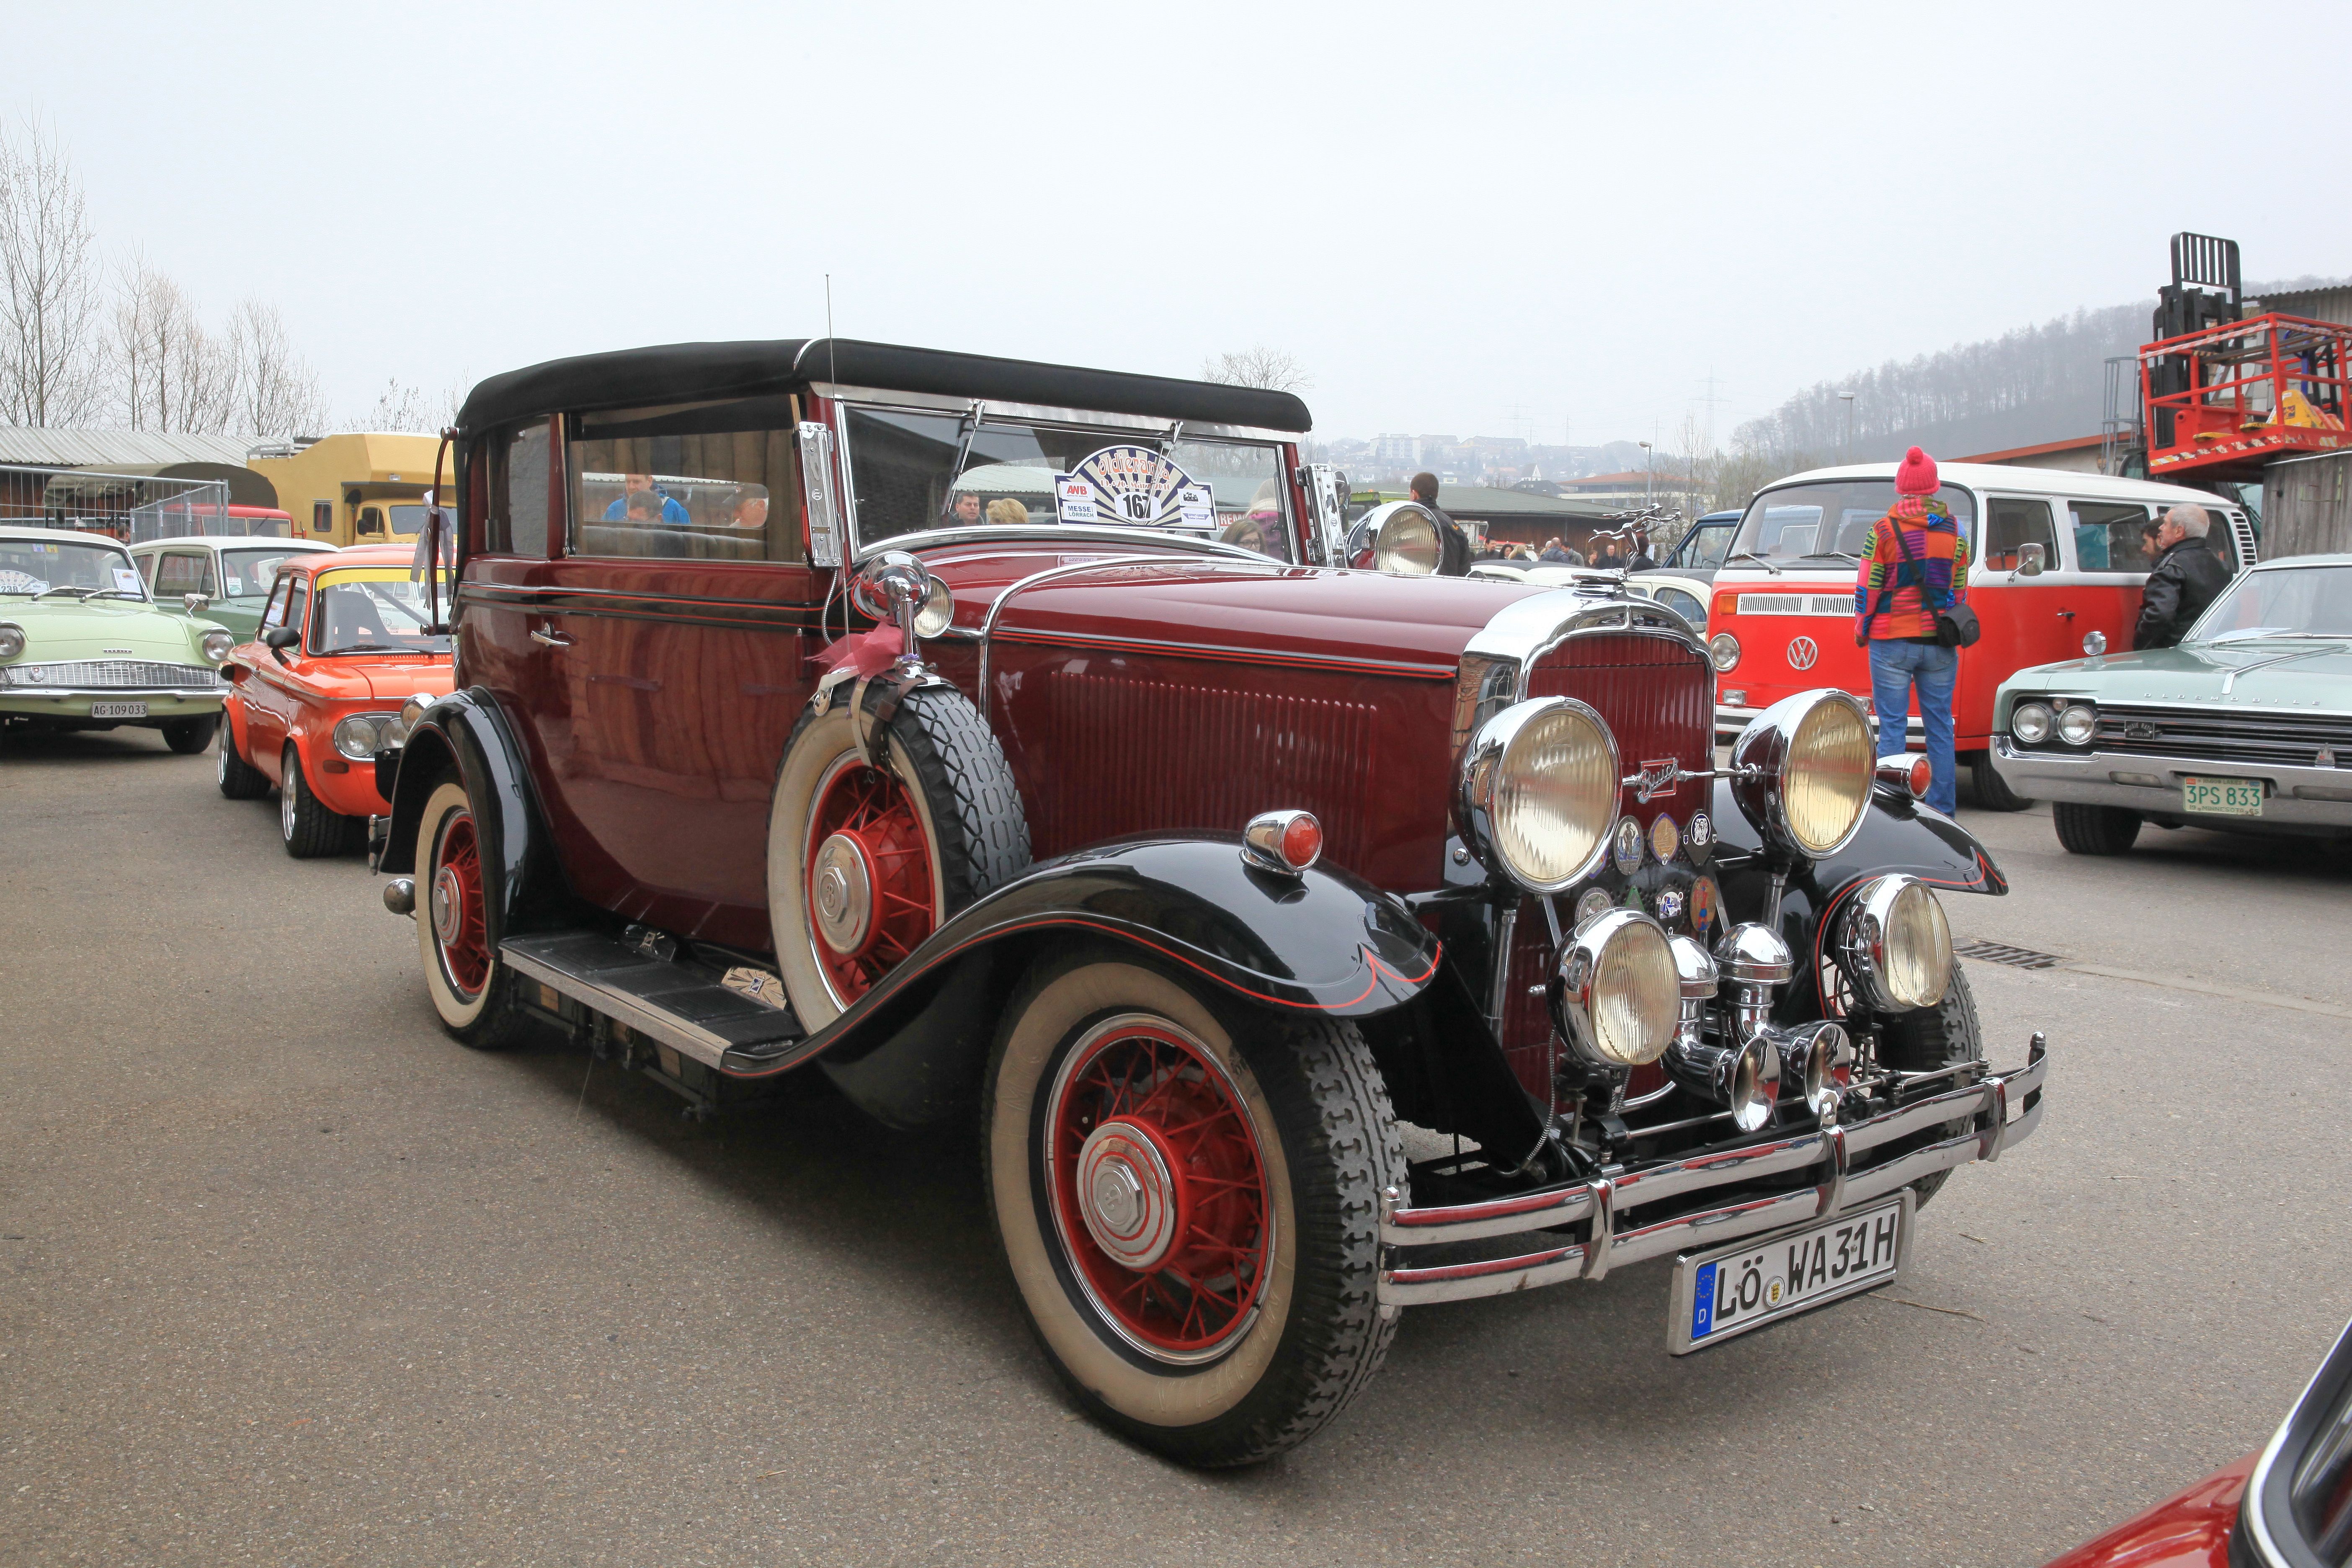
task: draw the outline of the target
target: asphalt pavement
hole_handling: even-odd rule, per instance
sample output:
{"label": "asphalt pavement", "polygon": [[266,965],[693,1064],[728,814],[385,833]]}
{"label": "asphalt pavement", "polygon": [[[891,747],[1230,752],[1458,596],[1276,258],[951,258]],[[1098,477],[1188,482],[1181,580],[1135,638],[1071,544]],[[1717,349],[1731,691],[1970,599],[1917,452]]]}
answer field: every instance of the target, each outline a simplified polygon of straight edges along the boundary
{"label": "asphalt pavement", "polygon": [[385,912],[362,858],[294,862],[278,847],[274,803],[221,800],[209,757],[173,757],[151,732],[11,741],[0,762],[0,1563],[1646,1563],[2034,1565],[2263,1443],[2351,1310],[2352,975],[2341,961],[2352,860],[2156,828],[2117,862],[2063,855],[2044,814],[1964,813],[2013,881],[2010,899],[1948,898],[1956,933],[2051,955],[2054,968],[1968,963],[1997,1063],[2021,1062],[2029,1032],[2048,1030],[2055,1052],[2042,1130],[1995,1165],[1964,1168],[1924,1213],[1909,1271],[1894,1286],[1684,1359],[1666,1354],[1666,1264],[1516,1297],[1408,1311],[1384,1373],[1344,1416],[1292,1456],[1240,1474],[1188,1473],[1078,1419],[1029,1340],[993,1247],[969,1135],[886,1132],[814,1084],[776,1113],[699,1126],[667,1093],[549,1040],[501,1056],[471,1054],[440,1033],[418,979],[414,926]]}

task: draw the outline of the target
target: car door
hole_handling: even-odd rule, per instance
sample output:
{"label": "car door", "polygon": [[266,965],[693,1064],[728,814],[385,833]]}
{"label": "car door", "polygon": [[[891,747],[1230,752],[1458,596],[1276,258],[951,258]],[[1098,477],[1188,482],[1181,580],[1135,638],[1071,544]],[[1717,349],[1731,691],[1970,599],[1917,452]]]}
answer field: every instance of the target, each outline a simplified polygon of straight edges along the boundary
{"label": "car door", "polygon": [[[299,709],[299,670],[304,657],[299,641],[283,650],[264,650],[254,663],[255,676],[239,688],[247,704],[247,760],[274,781],[282,784],[280,754]],[[307,575],[283,575],[262,620],[262,631],[279,626],[303,626],[309,611],[310,584]]]}
{"label": "car door", "polygon": [[2068,523],[2065,542],[2071,553],[2070,568],[2081,585],[2076,604],[2079,612],[2071,624],[2072,646],[2055,658],[2080,658],[2082,638],[2093,630],[2104,635],[2110,651],[2128,651],[2146,580],[2154,564],[2144,531],[2154,517],[2148,503],[2070,500],[2065,502]]}
{"label": "car door", "polygon": [[[1993,697],[2000,682],[2017,669],[2079,655],[2079,634],[2070,631],[2087,600],[2080,575],[2066,570],[2058,538],[2056,507],[2051,495],[1993,492],[1984,497],[1984,515],[1978,530],[1979,552],[1969,567],[1969,604],[1979,616],[1980,641],[1961,654],[1961,672],[1955,702],[1955,732],[1962,751],[1983,745],[1990,733]],[[2042,564],[2039,572],[2028,572],[2029,546],[2038,547]]]}

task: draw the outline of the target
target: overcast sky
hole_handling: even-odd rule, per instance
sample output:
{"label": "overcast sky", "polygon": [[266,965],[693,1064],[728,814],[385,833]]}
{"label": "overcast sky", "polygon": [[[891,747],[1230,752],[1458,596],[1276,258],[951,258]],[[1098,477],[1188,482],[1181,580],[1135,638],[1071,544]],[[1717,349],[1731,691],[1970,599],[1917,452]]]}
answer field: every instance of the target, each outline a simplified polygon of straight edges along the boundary
{"label": "overcast sky", "polygon": [[[137,245],[219,317],[247,294],[279,305],[340,409],[364,409],[387,376],[435,387],[569,353],[662,342],[821,334],[828,270],[841,335],[1184,376],[1216,352],[1264,343],[1300,356],[1318,429],[1669,439],[1688,412],[1729,428],[1813,381],[2073,310],[2148,296],[2167,274],[2166,237],[2184,228],[2241,240],[2249,279],[2352,271],[2352,210],[2332,157],[2326,63],[2352,58],[2352,5],[951,5],[195,6],[12,5],[10,99],[58,129],[79,166],[100,240],[119,254]],[[2314,70],[2305,96],[2281,98],[2252,73]]]}

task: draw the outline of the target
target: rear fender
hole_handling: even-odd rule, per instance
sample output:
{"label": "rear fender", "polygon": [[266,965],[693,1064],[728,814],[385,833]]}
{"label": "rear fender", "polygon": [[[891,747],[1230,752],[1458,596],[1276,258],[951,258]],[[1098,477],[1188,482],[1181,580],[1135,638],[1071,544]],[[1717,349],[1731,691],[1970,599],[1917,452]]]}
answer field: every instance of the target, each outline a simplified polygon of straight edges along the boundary
{"label": "rear fender", "polygon": [[1428,989],[1440,973],[1441,946],[1401,900],[1343,871],[1317,868],[1292,878],[1244,865],[1236,835],[1118,841],[1040,865],[952,917],[873,990],[784,1058],[734,1076],[762,1078],[815,1058],[854,1100],[884,1121],[908,1126],[938,1120],[967,1106],[992,1034],[997,1009],[1029,963],[1050,950],[1087,939],[1130,949],[1226,1001],[1279,1016],[1370,1019],[1405,1006]]}
{"label": "rear fender", "polygon": [[427,801],[436,788],[454,773],[467,791],[482,845],[489,940],[493,946],[510,936],[562,923],[571,903],[543,818],[530,785],[527,764],[494,700],[479,687],[442,697],[428,709],[401,750],[398,770],[384,794],[392,806],[388,840],[378,868],[384,873],[412,875],[415,872],[414,846]]}

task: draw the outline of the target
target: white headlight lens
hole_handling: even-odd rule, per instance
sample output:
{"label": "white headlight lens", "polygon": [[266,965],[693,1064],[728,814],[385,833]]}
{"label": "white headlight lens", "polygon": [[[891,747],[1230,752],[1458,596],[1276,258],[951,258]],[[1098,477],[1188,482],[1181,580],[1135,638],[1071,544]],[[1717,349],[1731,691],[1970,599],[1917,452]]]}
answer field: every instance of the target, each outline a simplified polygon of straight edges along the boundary
{"label": "white headlight lens", "polygon": [[1788,830],[1806,853],[1826,855],[1845,840],[1867,808],[1875,763],[1870,728],[1853,704],[1839,700],[1817,702],[1798,723],[1789,749],[1783,784]]}
{"label": "white headlight lens", "polygon": [[14,625],[0,625],[0,659],[14,658],[23,652],[26,645],[26,636],[21,628]]}
{"label": "white headlight lens", "polygon": [[2070,745],[2080,746],[2087,744],[2092,739],[2095,725],[2095,710],[2088,704],[2077,703],[2067,708],[2058,717],[2056,728],[2061,740]]}
{"label": "white headlight lens", "polygon": [[386,716],[362,714],[348,717],[338,723],[332,733],[332,742],[339,753],[353,762],[371,759],[377,747],[379,732]]}
{"label": "white headlight lens", "polygon": [[1616,909],[1585,924],[1563,949],[1551,994],[1555,1024],[1576,1054],[1601,1065],[1625,1068],[1657,1060],[1672,1041],[1678,1022],[1680,984],[1669,938],[1654,921],[1635,911]]}
{"label": "white headlight lens", "polygon": [[1737,638],[1729,631],[1715,634],[1708,645],[1709,658],[1715,669],[1719,673],[1728,673],[1737,668],[1740,658],[1740,647]]}
{"label": "white headlight lens", "polygon": [[953,600],[950,592],[942,581],[933,575],[930,579],[923,605],[917,612],[915,627],[918,637],[925,638],[937,637],[947,630],[952,620]]}
{"label": "white headlight lens", "polygon": [[203,634],[200,644],[203,655],[207,661],[215,664],[223,662],[236,644],[232,634],[223,629],[213,629]]}
{"label": "white headlight lens", "polygon": [[1492,843],[1508,875],[1530,888],[1557,889],[1581,873],[1599,849],[1613,824],[1620,785],[1613,764],[1614,745],[1597,718],[1582,708],[1560,705],[1521,725],[1496,763],[1490,797]]}
{"label": "white headlight lens", "polygon": [[1941,1002],[1948,987],[1953,963],[1951,941],[1946,916],[1932,890],[1923,883],[1911,881],[1898,893],[1886,915],[1884,929],[1883,984],[1891,999],[1904,1010],[1932,1006]]}
{"label": "white headlight lens", "polygon": [[1425,575],[1436,573],[1441,560],[1441,547],[1434,519],[1415,507],[1402,507],[1381,523],[1375,542],[1374,564],[1379,571],[1402,574]]}
{"label": "white headlight lens", "polygon": [[2011,733],[2018,742],[2026,744],[2039,744],[2048,737],[2052,727],[2052,715],[2048,708],[2038,702],[2028,702],[2018,705],[2012,713],[2011,723]]}

